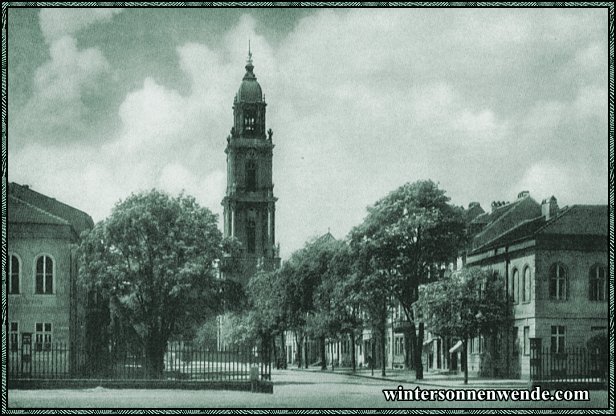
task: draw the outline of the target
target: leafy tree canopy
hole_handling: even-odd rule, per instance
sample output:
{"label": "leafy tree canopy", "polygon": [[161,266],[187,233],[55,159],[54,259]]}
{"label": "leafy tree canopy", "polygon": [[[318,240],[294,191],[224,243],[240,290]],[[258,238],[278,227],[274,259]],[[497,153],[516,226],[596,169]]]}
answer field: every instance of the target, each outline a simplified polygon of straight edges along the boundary
{"label": "leafy tree canopy", "polygon": [[81,282],[88,288],[106,295],[113,304],[113,310],[135,330],[145,347],[150,366],[154,373],[162,371],[162,355],[169,337],[192,323],[201,323],[208,314],[220,309],[220,286],[216,278],[215,260],[220,258],[222,237],[217,227],[217,216],[199,205],[193,197],[184,195],[173,197],[155,190],[132,195],[115,205],[110,217],[96,225],[80,247],[80,270]]}

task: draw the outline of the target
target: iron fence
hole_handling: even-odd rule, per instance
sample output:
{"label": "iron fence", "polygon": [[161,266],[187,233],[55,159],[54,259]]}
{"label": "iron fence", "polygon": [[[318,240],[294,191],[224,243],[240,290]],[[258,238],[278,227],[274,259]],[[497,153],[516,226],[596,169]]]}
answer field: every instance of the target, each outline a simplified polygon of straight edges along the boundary
{"label": "iron fence", "polygon": [[162,370],[154,374],[148,370],[145,354],[141,352],[121,351],[94,354],[69,344],[55,343],[46,345],[42,348],[33,348],[29,345],[22,345],[19,349],[13,348],[7,352],[8,379],[20,379],[37,378],[44,379],[95,378],[132,380],[157,378],[162,379],[211,381],[238,381],[259,379],[264,380],[271,380],[271,365],[268,353],[253,349],[228,348],[221,350],[214,350],[186,345],[169,345],[162,358]]}
{"label": "iron fence", "polygon": [[553,351],[549,348],[538,348],[534,350],[531,348],[531,379],[537,381],[545,381],[563,383],[574,383],[578,384],[593,383],[605,383],[609,366],[608,357],[598,351],[595,351],[584,348],[570,348],[561,352],[557,352]]}

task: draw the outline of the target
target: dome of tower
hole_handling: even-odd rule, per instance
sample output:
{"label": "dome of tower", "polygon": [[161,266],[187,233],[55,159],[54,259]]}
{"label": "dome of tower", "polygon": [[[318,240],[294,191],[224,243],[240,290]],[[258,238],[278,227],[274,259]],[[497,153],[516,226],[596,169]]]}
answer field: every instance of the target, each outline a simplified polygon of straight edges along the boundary
{"label": "dome of tower", "polygon": [[259,84],[253,71],[254,67],[252,61],[251,55],[249,52],[249,57],[246,67],[246,73],[244,76],[236,97],[236,100],[240,102],[263,102],[263,96],[261,88]]}

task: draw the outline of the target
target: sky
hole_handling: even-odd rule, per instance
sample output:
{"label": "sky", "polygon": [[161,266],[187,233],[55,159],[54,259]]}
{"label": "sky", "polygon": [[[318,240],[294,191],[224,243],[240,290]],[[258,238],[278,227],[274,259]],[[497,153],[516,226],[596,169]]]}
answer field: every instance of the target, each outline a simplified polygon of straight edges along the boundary
{"label": "sky", "polygon": [[256,75],[267,101],[267,128],[274,130],[274,193],[276,197],[276,233],[283,259],[310,239],[329,231],[340,239],[364,219],[367,207],[405,183],[428,178],[438,183],[454,204],[464,206],[476,200],[488,211],[492,201],[512,201],[525,189],[538,202],[554,194],[560,205],[608,203],[608,13],[606,8],[476,9],[471,8],[237,9],[175,8],[8,8],[8,179],[88,212],[96,222],[108,217],[115,203],[135,192],[157,188],[174,195],[184,190],[221,217],[226,181],[225,141],[232,125],[232,103],[243,76],[250,38]]}

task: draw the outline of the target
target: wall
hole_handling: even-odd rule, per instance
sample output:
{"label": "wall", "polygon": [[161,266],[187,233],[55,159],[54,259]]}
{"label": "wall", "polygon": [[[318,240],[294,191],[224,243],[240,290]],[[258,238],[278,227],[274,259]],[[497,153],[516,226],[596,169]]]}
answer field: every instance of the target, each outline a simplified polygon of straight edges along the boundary
{"label": "wall", "polygon": [[[62,238],[52,238],[48,236],[48,229],[44,226],[31,225],[27,233],[23,233],[16,227],[9,227],[8,246],[8,252],[17,255],[20,260],[20,294],[14,295],[8,295],[8,322],[19,322],[19,341],[21,346],[21,333],[28,332],[33,333],[33,342],[36,322],[52,324],[52,342],[58,342],[67,343],[71,341],[70,336],[71,320],[70,316],[71,306],[71,273],[74,266],[74,260],[71,254],[71,240]],[[35,260],[42,254],[46,254],[52,257],[54,261],[54,271],[53,294],[35,294],[35,277],[36,267]],[[43,235],[39,239],[36,235]]]}

